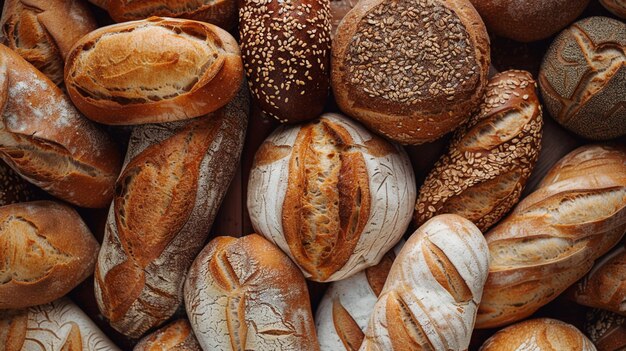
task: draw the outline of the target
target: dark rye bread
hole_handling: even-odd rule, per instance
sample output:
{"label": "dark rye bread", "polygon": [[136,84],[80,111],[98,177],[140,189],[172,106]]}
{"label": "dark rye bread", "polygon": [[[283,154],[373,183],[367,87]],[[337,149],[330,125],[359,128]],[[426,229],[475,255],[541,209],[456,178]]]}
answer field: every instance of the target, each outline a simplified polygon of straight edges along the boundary
{"label": "dark rye bread", "polygon": [[323,111],[329,88],[330,56],[331,41],[330,36],[331,27],[330,20],[329,0],[242,0],[239,11],[239,25],[241,48],[249,84],[254,102],[266,113],[284,123],[298,122],[318,117]]}
{"label": "dark rye bread", "polygon": [[489,39],[485,27],[476,11],[468,0],[396,0],[362,0],[345,16],[338,29],[333,43],[332,64],[332,86],[338,104],[342,111],[364,123],[373,131],[404,144],[418,144],[434,140],[453,130],[469,118],[471,113],[479,104],[486,86],[490,57]]}

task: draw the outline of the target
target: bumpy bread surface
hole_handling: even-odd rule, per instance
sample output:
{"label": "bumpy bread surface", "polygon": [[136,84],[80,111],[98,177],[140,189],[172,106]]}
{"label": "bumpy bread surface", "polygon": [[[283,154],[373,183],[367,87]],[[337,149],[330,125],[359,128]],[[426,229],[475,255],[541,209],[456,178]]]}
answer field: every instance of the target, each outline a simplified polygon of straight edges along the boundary
{"label": "bumpy bread surface", "polygon": [[0,23],[0,42],[15,51],[59,86],[63,86],[63,78],[64,60],[72,46],[83,36],[97,28],[97,23],[82,0],[5,0]]}
{"label": "bumpy bread surface", "polygon": [[418,144],[434,140],[453,130],[469,118],[470,114],[479,105],[485,90],[490,59],[489,39],[484,25],[469,0],[400,0],[396,1],[378,0],[362,0],[345,16],[338,29],[333,43],[332,58],[332,87],[338,104],[342,111],[364,123],[371,130],[404,144]]}
{"label": "bumpy bread surface", "polygon": [[61,90],[57,87],[45,76],[16,53],[0,44],[0,157],[23,178],[61,199],[82,207],[104,207],[109,204],[113,195],[114,183],[121,165],[121,156],[117,147],[107,135],[78,112]]}
{"label": "bumpy bread surface", "polygon": [[4,351],[25,351],[30,350],[53,351],[120,351],[118,347],[105,336],[83,311],[67,298],[63,298],[53,302],[20,310],[8,310],[0,311],[0,348]]}
{"label": "bumpy bread surface", "polygon": [[207,116],[193,120],[164,124],[147,125],[136,128],[131,136],[125,167],[117,182],[115,198],[110,209],[95,275],[95,293],[99,308],[115,329],[128,336],[136,338],[148,330],[159,325],[172,316],[182,301],[182,289],[185,275],[195,256],[202,248],[221,202],[235,173],[243,145],[249,109],[248,90],[244,87],[238,96],[225,107]]}
{"label": "bumpy bread surface", "polygon": [[624,0],[600,0],[600,2],[604,7],[617,16],[623,18],[621,19],[626,19],[626,1]]}
{"label": "bumpy bread surface", "polygon": [[597,347],[598,351],[618,351],[626,348],[626,317],[614,313],[609,311],[597,309],[592,309],[587,314],[584,329],[589,338],[593,343]]}
{"label": "bumpy bread surface", "polygon": [[185,286],[185,303],[187,314],[200,344],[204,350],[255,350],[259,351],[292,350],[319,351],[309,299],[308,290],[303,275],[287,256],[276,247],[259,235],[252,234],[241,238],[219,237],[212,240],[197,257],[189,271]]}
{"label": "bumpy bread surface", "polygon": [[69,94],[75,104],[87,117],[104,124],[136,124],[169,122],[202,116],[226,105],[237,93],[243,80],[243,67],[237,42],[228,32],[210,24],[189,20],[153,17],[146,20],[123,23],[101,28],[86,35],[75,45],[68,56],[65,68],[65,82]]}
{"label": "bumpy bread surface", "polygon": [[484,343],[479,351],[533,351],[537,350],[546,351],[596,351],[595,347],[589,339],[580,331],[575,327],[569,324],[553,319],[544,318],[529,320],[508,327],[498,332]]}
{"label": "bumpy bread surface", "polygon": [[592,268],[594,261],[618,243],[626,228],[626,154],[624,150],[607,146],[591,145],[579,148],[567,155],[549,172],[537,190],[521,201],[511,214],[486,234],[491,256],[490,270],[476,324],[476,328],[488,328],[505,325],[527,317],[552,300],[583,276]]}
{"label": "bumpy bread surface", "polygon": [[171,323],[149,335],[144,338],[134,347],[133,351],[202,351],[202,350],[194,334],[189,321],[185,319],[181,319]]}
{"label": "bumpy bread surface", "polygon": [[611,139],[626,134],[626,60],[626,24],[618,20],[605,17],[590,17],[575,23],[559,35],[550,46],[543,60],[539,77],[539,84],[546,107],[551,116],[567,129],[583,137],[598,140]]}
{"label": "bumpy bread surface", "polygon": [[410,221],[416,194],[414,176],[408,157],[402,148],[370,133],[357,123],[337,114],[325,114],[317,121],[302,125],[281,127],[268,137],[257,151],[249,180],[247,205],[254,228],[288,254],[303,271],[306,277],[316,281],[333,281],[343,279],[370,266],[376,265],[389,250],[400,240]]}
{"label": "bumpy bread surface", "polygon": [[24,202],[36,200],[39,194],[38,189],[23,179],[7,165],[3,162],[0,162],[0,207],[14,203]]}
{"label": "bumpy bread surface", "polygon": [[350,10],[355,7],[359,0],[330,0],[331,28],[331,38],[334,38],[336,32],[339,24]]}
{"label": "bumpy bread surface", "polygon": [[302,121],[318,117],[322,113],[329,90],[330,55],[331,45],[330,32],[331,32],[329,0],[242,0],[239,12],[239,26],[242,53],[252,95],[257,105],[266,113],[284,123]]}
{"label": "bumpy bread surface", "polygon": [[467,350],[469,345],[477,309],[480,302],[484,283],[487,277],[489,258],[487,245],[482,234],[474,224],[458,215],[444,214],[433,218],[420,227],[408,240],[393,263],[384,287],[371,315],[360,351],[441,350]]}
{"label": "bumpy bread surface", "polygon": [[417,227],[437,214],[448,213],[457,214],[475,223],[481,231],[485,231],[503,217],[517,202],[538,158],[541,145],[542,127],[543,123],[541,106],[536,94],[536,84],[529,73],[524,71],[507,71],[494,76],[490,81],[483,101],[478,112],[472,116],[467,124],[457,130],[446,154],[440,158],[420,189],[415,212]]}
{"label": "bumpy bread surface", "polygon": [[26,203],[14,204],[0,207],[0,257],[4,258],[0,262],[0,309],[16,309],[48,303],[62,297],[93,273],[99,245],[76,211],[68,206],[49,201],[36,201]]}

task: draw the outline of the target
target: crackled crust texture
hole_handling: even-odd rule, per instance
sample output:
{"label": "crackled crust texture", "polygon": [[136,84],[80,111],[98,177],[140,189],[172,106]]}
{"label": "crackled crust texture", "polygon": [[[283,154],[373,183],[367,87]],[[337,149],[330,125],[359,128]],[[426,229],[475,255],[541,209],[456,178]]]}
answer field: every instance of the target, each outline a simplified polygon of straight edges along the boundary
{"label": "crackled crust texture", "polygon": [[171,323],[149,335],[142,339],[135,347],[132,351],[202,351],[202,350],[194,334],[189,321],[185,319],[181,319]]}
{"label": "crackled crust texture", "polygon": [[256,350],[261,351],[290,350],[319,351],[309,299],[308,291],[303,275],[284,253],[258,234],[252,234],[241,238],[219,237],[212,240],[198,256],[191,267],[185,285],[185,306],[192,326],[200,344],[204,350]]}
{"label": "crackled crust texture", "polygon": [[303,271],[306,277],[318,281],[331,281],[343,279],[367,267],[376,265],[403,235],[410,221],[415,193],[415,179],[407,156],[402,148],[372,134],[356,123],[340,115],[327,113],[317,121],[303,125],[280,128],[267,138],[257,152],[251,173],[248,191],[248,209],[255,229],[286,252]]}
{"label": "crackled crust texture", "polygon": [[418,226],[437,214],[448,213],[457,214],[475,223],[481,231],[487,230],[501,218],[518,202],[524,186],[532,171],[540,151],[543,121],[540,103],[536,94],[536,84],[529,73],[524,71],[506,71],[495,76],[491,79],[479,111],[470,118],[469,122],[456,132],[450,145],[448,153],[442,156],[428,176],[420,190],[416,206],[415,219]]}
{"label": "crackled crust texture", "polygon": [[549,302],[582,277],[592,268],[594,261],[618,243],[626,229],[626,151],[608,146],[590,145],[576,149],[566,156],[548,173],[537,189],[518,204],[511,214],[486,234],[491,256],[490,271],[476,323],[476,328],[490,328],[509,324],[529,316],[542,306]]}

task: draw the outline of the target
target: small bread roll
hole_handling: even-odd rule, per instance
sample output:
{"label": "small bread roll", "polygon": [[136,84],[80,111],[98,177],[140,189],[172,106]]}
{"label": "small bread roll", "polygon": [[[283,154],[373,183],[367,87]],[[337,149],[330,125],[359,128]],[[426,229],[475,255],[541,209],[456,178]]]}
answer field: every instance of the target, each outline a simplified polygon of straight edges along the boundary
{"label": "small bread roll", "polygon": [[133,351],[202,351],[202,350],[193,332],[188,320],[182,319],[171,323],[164,327],[152,333],[145,337],[134,347]]}
{"label": "small bread roll", "polygon": [[597,348],[598,351],[623,351],[626,347],[626,317],[604,310],[596,309],[588,311],[584,329],[586,333]]}

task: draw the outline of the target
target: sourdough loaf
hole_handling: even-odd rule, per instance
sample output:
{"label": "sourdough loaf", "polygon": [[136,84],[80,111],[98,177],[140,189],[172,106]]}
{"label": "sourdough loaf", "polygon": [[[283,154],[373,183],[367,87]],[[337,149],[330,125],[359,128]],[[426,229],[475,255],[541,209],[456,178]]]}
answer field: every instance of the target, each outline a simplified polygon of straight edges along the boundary
{"label": "sourdough loaf", "polygon": [[167,325],[142,339],[134,348],[133,351],[202,351],[187,319],[181,319]]}

